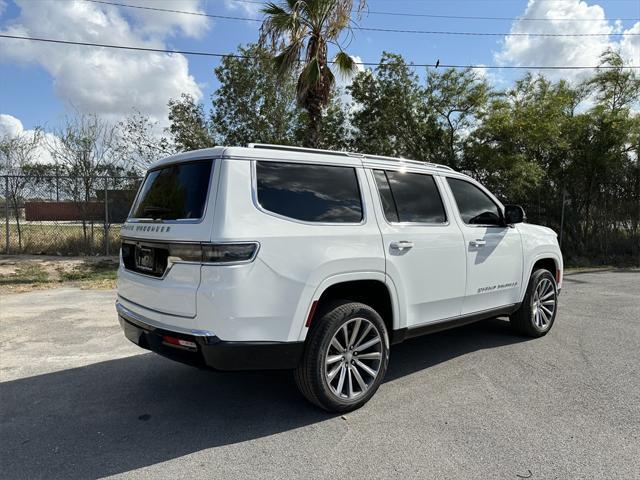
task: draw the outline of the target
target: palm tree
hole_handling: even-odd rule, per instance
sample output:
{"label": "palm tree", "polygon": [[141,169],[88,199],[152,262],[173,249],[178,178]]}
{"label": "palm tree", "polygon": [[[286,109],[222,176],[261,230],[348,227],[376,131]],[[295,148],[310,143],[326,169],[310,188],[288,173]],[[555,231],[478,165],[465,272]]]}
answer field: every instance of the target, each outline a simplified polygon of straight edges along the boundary
{"label": "palm tree", "polygon": [[[344,50],[339,40],[340,35],[343,30],[350,27],[351,16],[354,0],[286,0],[279,4],[268,3],[262,11],[266,16],[261,29],[261,43],[270,42],[272,49],[278,52],[274,59],[275,67],[282,76],[299,72],[297,84],[297,104],[306,110],[309,118],[305,146],[316,147],[319,143],[323,108],[328,105],[336,78],[329,67],[328,48],[332,44],[338,51],[332,61],[340,74],[347,76],[352,74],[357,70],[356,63]],[[367,0],[358,0],[358,14],[365,6]]]}

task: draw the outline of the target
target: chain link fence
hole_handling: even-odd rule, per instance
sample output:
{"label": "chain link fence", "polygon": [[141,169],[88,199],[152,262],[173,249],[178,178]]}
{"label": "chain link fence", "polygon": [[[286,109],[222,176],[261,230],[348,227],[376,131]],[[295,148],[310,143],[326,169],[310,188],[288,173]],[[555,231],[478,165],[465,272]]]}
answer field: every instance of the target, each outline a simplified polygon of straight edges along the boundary
{"label": "chain link fence", "polygon": [[[0,180],[0,218],[3,228],[0,234],[0,253],[18,254],[85,255],[116,255],[119,247],[120,228],[127,216],[142,178],[133,176],[109,176],[84,177],[37,175],[1,175]],[[627,264],[640,266],[640,198],[633,186],[603,184],[598,188],[591,204],[586,206],[583,200],[561,192],[552,195],[541,189],[537,197],[520,202],[525,208],[530,222],[548,226],[559,232],[565,259],[574,264]]]}
{"label": "chain link fence", "polygon": [[102,176],[88,177],[17,175],[2,175],[0,179],[0,217],[4,226],[0,239],[0,252],[10,254],[91,255],[113,255],[118,252],[120,228],[126,218],[142,178],[138,177],[110,177]]}

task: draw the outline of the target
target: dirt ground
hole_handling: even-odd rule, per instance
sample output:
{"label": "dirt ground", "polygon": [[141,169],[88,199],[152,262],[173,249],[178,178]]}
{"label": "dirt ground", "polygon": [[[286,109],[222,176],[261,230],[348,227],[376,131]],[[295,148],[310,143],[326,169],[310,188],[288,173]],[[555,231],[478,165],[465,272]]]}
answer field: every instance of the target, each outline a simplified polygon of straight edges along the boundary
{"label": "dirt ground", "polygon": [[118,264],[117,257],[96,256],[92,257],[74,257],[31,255],[1,255],[0,260],[0,293],[19,293],[39,289],[63,286],[79,286],[83,288],[115,288],[115,276]]}

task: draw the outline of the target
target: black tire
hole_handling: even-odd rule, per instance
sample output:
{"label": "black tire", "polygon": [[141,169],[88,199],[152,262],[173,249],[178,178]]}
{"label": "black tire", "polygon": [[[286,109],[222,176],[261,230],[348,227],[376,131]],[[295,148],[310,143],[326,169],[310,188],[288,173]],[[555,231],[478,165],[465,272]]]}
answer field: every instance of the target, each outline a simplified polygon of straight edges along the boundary
{"label": "black tire", "polygon": [[[303,358],[294,375],[297,386],[306,399],[315,405],[330,412],[346,412],[354,410],[365,404],[375,393],[385,376],[389,355],[389,339],[387,329],[380,315],[370,307],[361,303],[343,301],[334,303],[314,318],[313,323],[307,337]],[[344,335],[344,330],[337,334],[344,326],[349,333],[349,327],[356,331],[357,336],[362,334],[370,324],[372,328],[367,336],[360,341],[361,346],[375,339],[375,334],[379,335],[381,341],[368,348],[379,350],[379,360],[364,360],[358,364],[356,349],[343,353],[342,360],[336,361],[335,368],[346,369],[345,377],[351,378],[355,389],[361,392],[352,398],[347,397],[351,390],[347,390],[345,396],[338,396],[336,390],[340,384],[337,373],[332,380],[328,381],[329,371],[335,369],[325,364],[330,352],[334,352],[333,358],[340,355],[332,342],[335,334]],[[357,384],[356,374],[351,372],[364,362],[373,370],[378,369],[375,377],[358,374],[367,385],[367,389],[361,389]],[[356,324],[364,326],[362,330],[356,329]],[[362,350],[362,355],[367,355],[368,350]],[[374,356],[377,352],[371,352],[370,356]],[[350,360],[344,361],[347,355]]]}
{"label": "black tire", "polygon": [[[558,297],[557,285],[554,277],[548,270],[542,269],[538,269],[532,273],[522,304],[517,311],[510,316],[510,322],[515,331],[523,335],[535,338],[541,337],[547,334],[552,327],[557,315],[558,307],[557,299]],[[536,293],[539,289],[549,287],[553,290],[547,290],[551,296],[547,299],[553,299],[554,303],[551,314],[546,310],[537,317],[536,314],[540,300],[536,304],[537,298]]]}

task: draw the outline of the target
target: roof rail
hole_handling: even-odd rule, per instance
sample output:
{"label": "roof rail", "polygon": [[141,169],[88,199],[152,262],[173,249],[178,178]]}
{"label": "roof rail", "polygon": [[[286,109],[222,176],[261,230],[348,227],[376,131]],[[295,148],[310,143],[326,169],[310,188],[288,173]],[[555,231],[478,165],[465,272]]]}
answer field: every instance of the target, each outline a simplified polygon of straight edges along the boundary
{"label": "roof rail", "polygon": [[364,157],[369,159],[373,159],[389,161],[393,161],[407,163],[411,163],[424,166],[425,165],[434,168],[444,169],[450,171],[455,171],[454,169],[448,166],[431,162],[421,161],[411,159],[407,159],[399,157],[392,157],[386,156],[365,154]]}
{"label": "roof rail", "polygon": [[314,153],[330,155],[352,157],[363,157],[363,155],[358,153],[354,153],[341,151],[329,150],[301,147],[285,145],[269,144],[253,143],[249,143],[248,146],[249,148],[260,149],[281,150],[286,151],[297,151],[307,153]]}
{"label": "roof rail", "polygon": [[426,165],[435,168],[444,169],[450,171],[454,171],[454,169],[445,165],[402,158],[376,155],[365,154],[354,152],[347,152],[341,151],[310,148],[293,146],[272,144],[253,143],[249,143],[247,147],[257,149],[266,149],[286,151],[297,151],[307,153],[313,153],[349,157],[354,157],[390,161],[410,163],[418,165]]}

